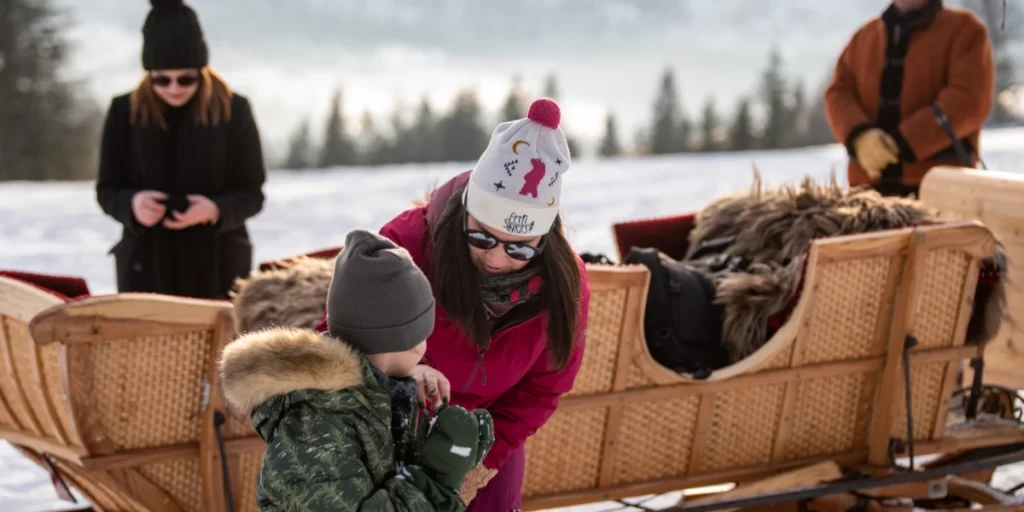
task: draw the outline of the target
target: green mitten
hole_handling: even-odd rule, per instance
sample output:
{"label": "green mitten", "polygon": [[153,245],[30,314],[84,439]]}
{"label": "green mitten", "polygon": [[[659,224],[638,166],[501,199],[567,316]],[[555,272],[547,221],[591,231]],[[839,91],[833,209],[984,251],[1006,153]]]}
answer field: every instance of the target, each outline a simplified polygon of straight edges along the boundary
{"label": "green mitten", "polygon": [[476,464],[480,464],[489,452],[495,441],[493,423],[493,419],[487,410],[481,409],[477,409],[471,412],[476,418],[478,422],[479,433],[478,440],[478,448]]}
{"label": "green mitten", "polygon": [[459,489],[467,473],[483,457],[479,455],[480,435],[480,421],[476,415],[459,406],[447,406],[440,409],[437,414],[432,427],[423,442],[419,454],[419,463],[430,471],[439,483],[453,489]]}

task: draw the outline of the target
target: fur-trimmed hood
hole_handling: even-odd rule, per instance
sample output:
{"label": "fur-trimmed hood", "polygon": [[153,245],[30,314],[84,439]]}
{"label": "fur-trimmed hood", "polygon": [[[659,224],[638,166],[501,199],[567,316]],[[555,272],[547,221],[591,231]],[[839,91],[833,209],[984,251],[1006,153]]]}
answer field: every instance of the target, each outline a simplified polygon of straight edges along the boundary
{"label": "fur-trimmed hood", "polygon": [[[872,189],[840,187],[833,176],[829,183],[819,184],[808,176],[798,185],[765,188],[755,170],[754,182],[749,191],[734,194],[711,201],[698,215],[689,237],[689,251],[684,259],[698,270],[713,273],[709,267],[718,251],[695,254],[702,242],[723,237],[736,237],[722,250],[730,256],[743,258],[747,267],[726,273],[717,279],[715,302],[724,306],[722,341],[733,363],[751,354],[768,340],[770,319],[783,312],[790,305],[804,271],[804,259],[814,239],[941,223],[938,212],[916,199],[882,196]],[[984,343],[995,335],[1005,302],[1005,291],[1002,280],[988,293],[979,293],[968,331],[968,343]]]}
{"label": "fur-trimmed hood", "polygon": [[243,335],[226,346],[220,362],[220,372],[226,400],[232,408],[246,415],[272,397],[304,389],[331,391],[362,385],[365,379],[361,357],[349,345],[325,334],[321,335],[312,330],[286,327],[256,331]]}

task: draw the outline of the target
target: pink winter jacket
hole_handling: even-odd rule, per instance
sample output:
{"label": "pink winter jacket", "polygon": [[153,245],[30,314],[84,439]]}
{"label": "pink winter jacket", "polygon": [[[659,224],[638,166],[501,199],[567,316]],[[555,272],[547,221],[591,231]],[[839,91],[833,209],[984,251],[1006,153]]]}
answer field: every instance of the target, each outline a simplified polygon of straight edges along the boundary
{"label": "pink winter jacket", "polygon": [[[557,408],[560,396],[572,389],[583,359],[590,295],[590,289],[583,261],[577,255],[582,281],[579,309],[580,320],[574,350],[567,367],[556,371],[549,367],[550,354],[547,348],[547,312],[543,311],[536,316],[492,334],[490,347],[482,355],[478,349],[448,317],[443,307],[437,303],[435,327],[427,342],[427,349],[422,363],[437,369],[449,379],[451,386],[451,403],[470,409],[483,408],[490,412],[494,420],[495,444],[484,461],[485,467],[499,469],[510,453],[519,447],[547,421]],[[430,267],[430,249],[429,224],[436,221],[450,196],[467,183],[469,176],[468,171],[453,178],[433,192],[429,204],[405,211],[384,226],[379,233],[409,251],[417,265],[426,272]],[[316,329],[322,332],[326,330],[325,320]]]}

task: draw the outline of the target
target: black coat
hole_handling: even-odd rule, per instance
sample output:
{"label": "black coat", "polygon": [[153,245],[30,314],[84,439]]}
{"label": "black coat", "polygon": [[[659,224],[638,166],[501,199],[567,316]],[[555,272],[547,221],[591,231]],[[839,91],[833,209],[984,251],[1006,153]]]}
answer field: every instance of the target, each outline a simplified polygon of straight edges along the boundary
{"label": "black coat", "polygon": [[[104,212],[122,224],[122,239],[109,251],[114,255],[118,291],[152,292],[189,297],[225,299],[236,277],[248,275],[252,265],[252,247],[244,221],[261,211],[264,200],[265,169],[259,133],[248,101],[241,95],[233,94],[231,120],[216,127],[195,126],[189,105],[178,109],[168,108],[167,119],[171,129],[164,131],[153,123],[146,127],[129,125],[129,98],[127,94],[113,98],[108,110],[102,140],[100,165],[96,187],[98,202]],[[169,195],[168,210],[175,208],[183,212],[188,205],[185,195],[198,193],[211,199],[220,209],[219,221],[212,225],[197,225],[178,231],[166,229],[160,222],[148,228],[135,221],[131,206],[132,196],[139,190],[159,190]]]}

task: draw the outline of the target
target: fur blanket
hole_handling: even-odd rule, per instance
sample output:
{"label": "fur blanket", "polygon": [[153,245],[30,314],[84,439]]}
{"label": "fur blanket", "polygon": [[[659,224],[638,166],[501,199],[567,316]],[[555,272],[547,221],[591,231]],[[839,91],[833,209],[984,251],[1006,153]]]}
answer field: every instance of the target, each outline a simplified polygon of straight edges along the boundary
{"label": "fur blanket", "polygon": [[[724,250],[730,257],[742,257],[750,264],[741,271],[728,272],[720,276],[716,286],[716,303],[724,305],[723,341],[733,363],[754,352],[768,340],[771,318],[785,311],[790,305],[804,271],[804,257],[813,239],[940,223],[937,213],[916,199],[885,197],[870,189],[851,189],[839,186],[833,177],[828,184],[818,184],[806,177],[799,185],[765,189],[757,172],[751,190],[715,199],[699,213],[689,239],[690,250],[685,259],[690,260],[701,242],[721,237],[736,236]],[[974,342],[986,341],[995,335],[1005,298],[1001,282],[993,294],[980,294],[976,313],[989,313],[984,326],[973,329]],[[711,271],[701,266],[708,254],[701,254],[694,263],[698,270]]]}
{"label": "fur blanket", "polygon": [[231,297],[235,310],[237,334],[241,334],[270,327],[296,327],[313,329],[321,320],[326,307],[326,297],[334,269],[334,258],[329,259],[301,256],[280,263],[276,269],[255,273],[248,277],[236,281],[235,289]]}

